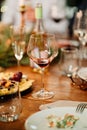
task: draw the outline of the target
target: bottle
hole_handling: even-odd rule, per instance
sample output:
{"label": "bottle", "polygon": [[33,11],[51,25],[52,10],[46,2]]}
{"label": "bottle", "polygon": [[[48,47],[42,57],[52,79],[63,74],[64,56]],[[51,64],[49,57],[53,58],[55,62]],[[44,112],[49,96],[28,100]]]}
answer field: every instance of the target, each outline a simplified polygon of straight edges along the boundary
{"label": "bottle", "polygon": [[41,3],[37,3],[35,9],[35,17],[36,21],[34,25],[34,27],[32,33],[33,34],[40,34],[38,33],[43,34],[45,33],[45,30],[43,24],[43,18],[42,20],[43,16],[43,12],[42,5]]}
{"label": "bottle", "polygon": [[[37,3],[35,9],[35,17],[36,21],[34,25],[34,27],[31,34],[35,34],[39,35],[40,34],[44,35],[46,33],[43,25],[43,18],[42,20],[43,16],[43,12],[42,5],[41,3]],[[35,63],[31,60],[30,61],[30,65],[33,69],[34,72],[40,72],[40,67]]]}

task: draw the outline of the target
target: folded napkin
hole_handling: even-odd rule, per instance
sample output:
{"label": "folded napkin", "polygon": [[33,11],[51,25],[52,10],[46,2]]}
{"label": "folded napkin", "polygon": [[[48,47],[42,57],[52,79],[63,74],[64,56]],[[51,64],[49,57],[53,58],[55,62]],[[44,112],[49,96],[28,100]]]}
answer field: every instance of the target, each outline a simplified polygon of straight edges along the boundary
{"label": "folded napkin", "polygon": [[74,101],[63,100],[59,100],[55,102],[42,105],[40,105],[39,109],[41,110],[48,109],[56,107],[66,107],[66,106],[70,107],[74,107],[78,105],[79,103],[83,103],[82,102]]}

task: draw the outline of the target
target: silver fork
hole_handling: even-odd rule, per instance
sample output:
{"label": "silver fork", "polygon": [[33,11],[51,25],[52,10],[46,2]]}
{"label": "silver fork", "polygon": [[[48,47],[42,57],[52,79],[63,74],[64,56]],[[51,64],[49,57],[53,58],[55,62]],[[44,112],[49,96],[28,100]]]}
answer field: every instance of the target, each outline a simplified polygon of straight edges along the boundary
{"label": "silver fork", "polygon": [[83,112],[86,107],[87,109],[87,103],[82,103],[78,104],[76,108],[76,112],[78,112],[82,113]]}

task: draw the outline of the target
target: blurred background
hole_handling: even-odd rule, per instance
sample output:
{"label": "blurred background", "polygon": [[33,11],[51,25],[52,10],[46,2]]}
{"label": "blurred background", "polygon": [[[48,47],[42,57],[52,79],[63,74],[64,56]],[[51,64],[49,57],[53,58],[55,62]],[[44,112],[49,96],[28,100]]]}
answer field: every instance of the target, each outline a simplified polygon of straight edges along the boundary
{"label": "blurred background", "polygon": [[[80,7],[80,5],[82,5],[82,0],[63,0],[66,7],[66,9],[64,9],[65,13],[66,13],[66,17],[68,22],[69,35],[71,36],[72,35],[72,24],[73,24],[73,17],[74,17],[74,15],[77,10]],[[0,21],[2,21],[1,17],[2,17],[2,14],[5,13],[7,10],[9,8],[7,7],[6,0],[0,0]],[[58,22],[58,21],[55,21],[55,22]],[[8,2],[9,0],[7,0]],[[55,10],[55,8],[54,9]],[[62,14],[62,12],[61,13]],[[57,15],[55,14],[55,15]],[[10,0],[11,1],[11,0]],[[30,0],[29,0],[30,1]],[[84,1],[84,0],[83,0]],[[86,1],[86,0],[85,0]],[[14,3],[14,2],[13,2]],[[63,2],[62,3],[63,3]],[[54,11],[55,12],[55,11]]]}
{"label": "blurred background", "polygon": [[[4,26],[1,25],[2,23],[5,25],[14,25],[19,24],[20,26],[20,18],[21,20],[20,12],[18,8],[19,8],[19,3],[27,1],[25,2],[28,4],[26,4],[28,8],[25,16],[26,21],[25,22],[27,26],[28,29],[29,27],[29,32],[26,39],[28,44],[29,37],[32,31],[33,27],[35,23],[34,12],[35,6],[37,2],[41,2],[43,7],[43,17],[44,27],[45,27],[47,31],[52,32],[56,34],[57,34],[58,38],[72,39],[73,39],[73,27],[74,23],[75,15],[78,10],[85,10],[87,7],[87,0],[43,0],[13,0],[0,0],[0,55],[0,59],[6,59],[7,62],[4,63],[4,60],[0,60],[0,66],[2,66],[7,67],[8,65],[11,66],[15,61],[14,57],[13,59],[13,54],[11,51],[11,47],[9,49],[9,46],[11,46],[11,38],[9,31],[9,29]],[[23,62],[25,65],[26,60],[24,60]],[[4,44],[1,44],[2,43]]]}
{"label": "blurred background", "polygon": [[[60,34],[61,32],[63,33],[68,32],[68,34],[71,38],[72,36],[73,30],[72,30],[74,19],[75,12],[80,9],[85,9],[87,5],[87,4],[86,0],[54,0],[54,3],[53,0],[48,1],[50,0],[46,1],[41,1],[43,5],[48,7],[47,3],[48,4],[49,4],[50,7],[53,12],[52,14],[54,18],[54,22],[56,23],[55,25],[47,19],[45,20],[48,22],[45,22],[45,25],[47,29],[48,27],[49,26],[49,30],[54,32],[57,32],[57,30]],[[11,0],[0,0],[0,21],[1,21],[5,23],[9,23],[14,21],[16,22],[14,15],[13,17],[12,15],[13,14],[8,12],[8,7],[10,11],[11,12],[11,11],[13,12],[14,8],[16,9],[15,6],[17,4],[16,0],[15,1]],[[35,4],[37,4],[32,0],[26,0],[27,6],[33,6],[33,8],[35,8]],[[46,15],[46,11],[45,10],[47,9],[43,7],[45,9],[42,11],[45,12],[45,13],[43,13],[44,16],[45,17],[49,17],[49,16],[45,16]],[[32,26],[33,20],[30,24],[31,28],[29,29],[32,29]],[[49,23],[52,24],[53,28],[52,27],[50,28],[49,24],[48,26]],[[16,19],[18,14],[16,14],[16,10],[15,9],[15,11]],[[9,18],[6,17],[9,17],[9,13],[10,14],[10,16],[11,14],[10,19]],[[63,20],[59,20],[58,17],[62,19]],[[9,8],[10,7],[13,7],[11,8],[13,9]],[[38,2],[38,1],[39,0],[35,1]],[[57,5],[57,10],[56,8]],[[9,20],[8,22],[8,18],[9,19]],[[62,21],[65,20],[64,22]],[[10,23],[13,24],[15,23]],[[50,15],[50,13],[48,14]],[[59,23],[59,27],[58,25]],[[52,30],[50,29],[52,28]],[[53,30],[54,27],[54,31]],[[11,20],[12,18],[12,21]],[[61,23],[63,24],[60,24]]]}
{"label": "blurred background", "polygon": [[[87,1],[85,0],[64,0],[60,3],[63,3],[65,4],[64,10],[66,19],[67,19],[68,23],[67,25],[67,22],[65,23],[67,28],[64,29],[67,29],[68,27],[68,34],[71,38],[72,36],[72,31],[74,30],[72,30],[74,19],[74,15],[77,10],[81,9],[85,9],[87,6]],[[0,0],[0,21],[4,21],[2,20],[2,16],[6,11],[7,13],[8,6],[7,8],[8,4],[7,6],[8,1],[12,1],[11,0]],[[55,22],[59,23],[58,19],[57,21],[56,19]],[[59,3],[61,2],[60,1],[60,0],[56,2]],[[56,17],[56,14],[54,10],[54,14]],[[59,32],[61,32],[61,29],[59,29]],[[55,11],[55,7],[53,8]],[[59,12],[61,14],[62,14],[63,10],[61,13]],[[56,32],[56,28],[55,26],[55,30]],[[29,1],[30,3],[30,0],[26,0]],[[58,5],[62,6],[60,4]],[[7,1],[7,3],[5,2]],[[50,2],[49,0],[48,2]],[[14,2],[13,3],[14,5]],[[49,28],[50,30],[50,27]]]}

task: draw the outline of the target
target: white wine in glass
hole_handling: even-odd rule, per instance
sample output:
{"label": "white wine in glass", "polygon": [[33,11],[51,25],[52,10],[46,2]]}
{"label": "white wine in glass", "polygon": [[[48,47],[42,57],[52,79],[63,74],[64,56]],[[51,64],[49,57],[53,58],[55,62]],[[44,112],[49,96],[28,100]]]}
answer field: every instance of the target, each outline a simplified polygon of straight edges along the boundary
{"label": "white wine in glass", "polygon": [[20,65],[20,61],[23,57],[23,55],[25,51],[26,42],[25,41],[25,37],[24,39],[25,35],[24,30],[23,29],[25,28],[18,27],[14,27],[16,26],[12,27],[12,46],[14,53],[16,60],[17,58],[18,67]]}
{"label": "white wine in glass", "polygon": [[50,91],[47,90],[44,86],[43,77],[44,79],[43,75],[44,77],[44,71],[45,69],[52,61],[57,55],[58,54],[58,50],[55,44],[56,44],[55,37],[53,34],[49,34],[43,35],[45,34],[41,35],[43,34],[33,34],[30,36],[29,45],[28,43],[27,53],[30,59],[32,59],[40,68],[42,72],[41,75],[42,78],[41,79],[42,85],[40,90],[32,94],[34,95],[31,95],[35,98],[40,99],[45,99],[52,98],[54,96],[54,92]]}
{"label": "white wine in glass", "polygon": [[12,43],[12,45],[15,57],[17,59],[18,65],[19,66],[20,65],[20,61],[23,57],[23,55],[25,51],[25,41],[20,41],[19,43],[17,42]]}
{"label": "white wine in glass", "polygon": [[76,13],[74,24],[73,29],[74,33],[74,37],[78,39],[77,40],[81,41],[80,42],[80,54],[81,52],[80,56],[82,59],[87,58],[87,48],[86,50],[87,42],[87,10],[80,10],[80,11]]}

